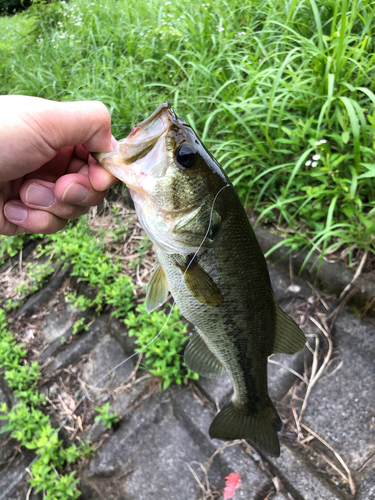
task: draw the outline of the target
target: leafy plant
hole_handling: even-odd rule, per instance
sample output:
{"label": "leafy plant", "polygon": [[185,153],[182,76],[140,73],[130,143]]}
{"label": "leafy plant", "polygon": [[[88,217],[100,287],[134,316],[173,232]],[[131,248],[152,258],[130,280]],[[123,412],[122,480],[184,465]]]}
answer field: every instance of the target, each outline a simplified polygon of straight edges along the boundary
{"label": "leafy plant", "polygon": [[6,318],[4,310],[0,308],[0,365],[4,370],[4,376],[19,402],[8,410],[6,403],[0,403],[0,420],[6,421],[2,428],[2,432],[7,432],[23,446],[35,452],[39,457],[31,468],[32,477],[29,481],[36,492],[44,490],[44,498],[51,500],[65,500],[78,498],[81,494],[77,489],[78,479],[74,477],[76,472],[68,474],[57,473],[56,469],[63,469],[66,464],[72,464],[84,455],[90,454],[92,450],[91,446],[84,444],[79,448],[73,444],[67,448],[63,447],[56,430],[51,426],[49,416],[44,414],[39,407],[45,404],[45,399],[43,395],[35,391],[35,385],[41,375],[38,363],[34,362],[30,364],[25,359],[27,354],[22,345],[17,343],[14,337],[7,329]]}
{"label": "leafy plant", "polygon": [[136,249],[139,255],[136,259],[135,261],[131,261],[130,263],[135,269],[142,263],[144,259],[144,255],[149,247],[150,247],[152,243],[149,238],[146,235],[142,240],[140,245],[134,248]]}
{"label": "leafy plant", "polygon": [[178,309],[174,308],[171,314],[166,314],[163,310],[154,312],[148,314],[143,303],[136,308],[136,314],[131,311],[124,321],[129,329],[129,336],[136,336],[135,343],[141,351],[145,353],[145,358],[144,367],[152,374],[158,377],[162,384],[164,390],[173,382],[181,384],[183,380],[190,379],[199,379],[199,375],[187,369],[183,362],[182,352],[186,342],[190,338],[187,334],[187,325],[181,322],[182,317]]}
{"label": "leafy plant", "polygon": [[111,412],[110,411],[110,403],[108,402],[102,407],[104,408],[96,407],[93,409],[99,413],[100,414],[95,417],[95,421],[100,423],[108,429],[110,429],[115,424],[120,421],[118,417],[115,413]]}
{"label": "leafy plant", "polygon": [[50,261],[48,261],[40,264],[30,263],[27,266],[27,279],[23,282],[17,287],[17,291],[20,295],[19,300],[22,300],[29,295],[39,290],[47,280],[49,276],[55,272],[55,270]]}

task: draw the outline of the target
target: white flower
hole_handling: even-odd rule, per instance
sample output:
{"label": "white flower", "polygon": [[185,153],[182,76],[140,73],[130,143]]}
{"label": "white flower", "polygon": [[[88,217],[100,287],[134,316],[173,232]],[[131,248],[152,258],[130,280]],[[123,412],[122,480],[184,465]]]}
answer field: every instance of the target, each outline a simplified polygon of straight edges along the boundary
{"label": "white flower", "polygon": [[316,167],[318,164],[319,163],[315,161],[313,162],[312,163],[312,167]]}
{"label": "white flower", "polygon": [[217,27],[219,32],[225,31],[223,30],[226,28],[221,27]]}
{"label": "white flower", "polygon": [[321,158],[319,154],[317,154],[313,156],[313,160],[317,161],[318,160]]}
{"label": "white flower", "polygon": [[171,2],[169,1],[164,4],[166,5],[171,5]]}
{"label": "white flower", "polygon": [[314,145],[319,146],[319,145],[327,143],[327,140],[323,139],[319,141],[316,141],[314,144]]}
{"label": "white flower", "polygon": [[309,161],[306,161],[305,166],[310,166],[311,164],[311,160],[307,160]]}
{"label": "white flower", "polygon": [[247,33],[243,31],[242,31],[238,33],[238,36],[244,35]]}
{"label": "white flower", "polygon": [[65,34],[63,34],[59,36],[60,39],[64,39],[65,38]]}

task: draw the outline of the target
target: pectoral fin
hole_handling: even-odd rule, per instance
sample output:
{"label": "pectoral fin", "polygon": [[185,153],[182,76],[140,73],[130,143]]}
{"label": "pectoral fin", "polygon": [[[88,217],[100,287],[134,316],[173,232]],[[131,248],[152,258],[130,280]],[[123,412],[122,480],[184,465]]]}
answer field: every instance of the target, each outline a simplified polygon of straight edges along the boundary
{"label": "pectoral fin", "polygon": [[273,348],[273,353],[279,353],[294,354],[303,348],[306,342],[305,336],[301,329],[297,325],[275,302],[276,317],[275,326],[275,336]]}
{"label": "pectoral fin", "polygon": [[146,311],[150,313],[162,305],[163,305],[168,295],[168,288],[167,283],[166,276],[161,266],[157,264],[154,270],[146,289],[146,298],[145,303]]}
{"label": "pectoral fin", "polygon": [[225,373],[225,369],[219,359],[214,355],[205,342],[198,330],[192,338],[185,350],[184,357],[185,363],[189,369],[205,377],[212,378],[220,377]]}
{"label": "pectoral fin", "polygon": [[186,269],[180,265],[180,267],[184,274],[183,275],[186,285],[191,294],[201,303],[214,307],[220,306],[223,302],[224,299],[219,288],[208,274],[196,263],[192,262],[190,266]]}

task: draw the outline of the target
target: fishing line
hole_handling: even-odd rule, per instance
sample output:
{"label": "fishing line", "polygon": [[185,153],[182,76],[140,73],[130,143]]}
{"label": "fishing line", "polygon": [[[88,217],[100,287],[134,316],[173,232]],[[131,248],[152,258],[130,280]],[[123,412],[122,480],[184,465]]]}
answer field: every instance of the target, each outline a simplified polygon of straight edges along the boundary
{"label": "fishing line", "polygon": [[[144,347],[129,357],[122,361],[99,379],[80,399],[70,414],[65,418],[60,427],[56,429],[51,439],[57,434],[58,434],[68,420],[75,412],[80,405],[101,382],[108,376],[125,363],[148,348],[161,334],[168,323],[176,302],[174,299],[170,311],[163,326],[156,336]],[[15,487],[25,474],[41,456],[44,450],[50,442],[49,440],[44,447],[23,471],[9,486],[0,496],[0,500],[6,499],[6,495],[11,492],[14,487]],[[207,231],[195,253],[193,258],[191,259],[184,272],[182,278],[184,277],[190,266],[202,247],[209,233],[213,215],[213,211],[216,200],[219,195],[225,188],[230,186],[230,184],[225,184],[217,193],[213,201],[211,209],[209,222]],[[183,280],[182,279],[177,293],[179,293],[183,284]]]}

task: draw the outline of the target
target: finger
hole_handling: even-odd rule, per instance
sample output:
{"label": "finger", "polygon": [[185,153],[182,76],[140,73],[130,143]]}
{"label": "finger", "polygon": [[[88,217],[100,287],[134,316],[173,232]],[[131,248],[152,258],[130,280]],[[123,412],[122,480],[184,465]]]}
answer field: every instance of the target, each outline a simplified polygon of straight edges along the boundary
{"label": "finger", "polygon": [[55,184],[40,180],[30,180],[25,182],[22,186],[20,192],[21,199],[25,206],[35,209],[44,210],[64,219],[73,219],[78,217],[87,212],[90,206],[99,204],[105,196],[106,192],[98,193],[90,185],[87,176],[80,174],[70,174],[60,178]]}
{"label": "finger", "polygon": [[[88,159],[89,169],[89,175],[90,181],[93,187],[98,191],[102,191],[106,189],[115,184],[117,180],[114,176],[105,169],[90,155]],[[111,137],[111,143],[112,149],[116,147],[117,141],[113,135]]]}
{"label": "finger", "polygon": [[73,156],[70,161],[67,169],[65,173],[67,174],[70,173],[75,173],[79,172],[82,168],[83,167],[88,165],[87,160],[83,160],[77,157]]}
{"label": "finger", "polygon": [[[67,220],[58,217],[44,210],[35,210],[25,206],[20,200],[15,200],[7,203],[4,207],[4,215],[8,222],[17,227],[15,234],[26,232],[48,234],[54,233],[64,228],[67,224]],[[8,230],[12,227],[8,225]]]}
{"label": "finger", "polygon": [[51,127],[48,133],[48,144],[55,150],[68,145],[77,145],[81,144],[87,151],[111,151],[111,120],[109,112],[105,105],[98,101],[81,101],[73,102],[53,103],[56,108],[57,114],[51,118]]}
{"label": "finger", "polygon": [[[0,217],[0,235],[11,236],[12,236],[25,232],[24,229],[11,222],[6,218],[5,213],[5,211],[2,207]],[[12,215],[12,207],[10,207],[10,215]]]}
{"label": "finger", "polygon": [[95,206],[102,202],[107,193],[107,190],[97,191],[92,185],[88,176],[88,168],[84,167],[78,174],[67,174],[56,181],[54,192],[57,199],[62,202],[67,203],[76,204],[82,206]]}
{"label": "finger", "polygon": [[117,182],[117,179],[95,161],[89,165],[88,173],[90,182],[93,187],[96,191],[101,191],[106,190]]}

